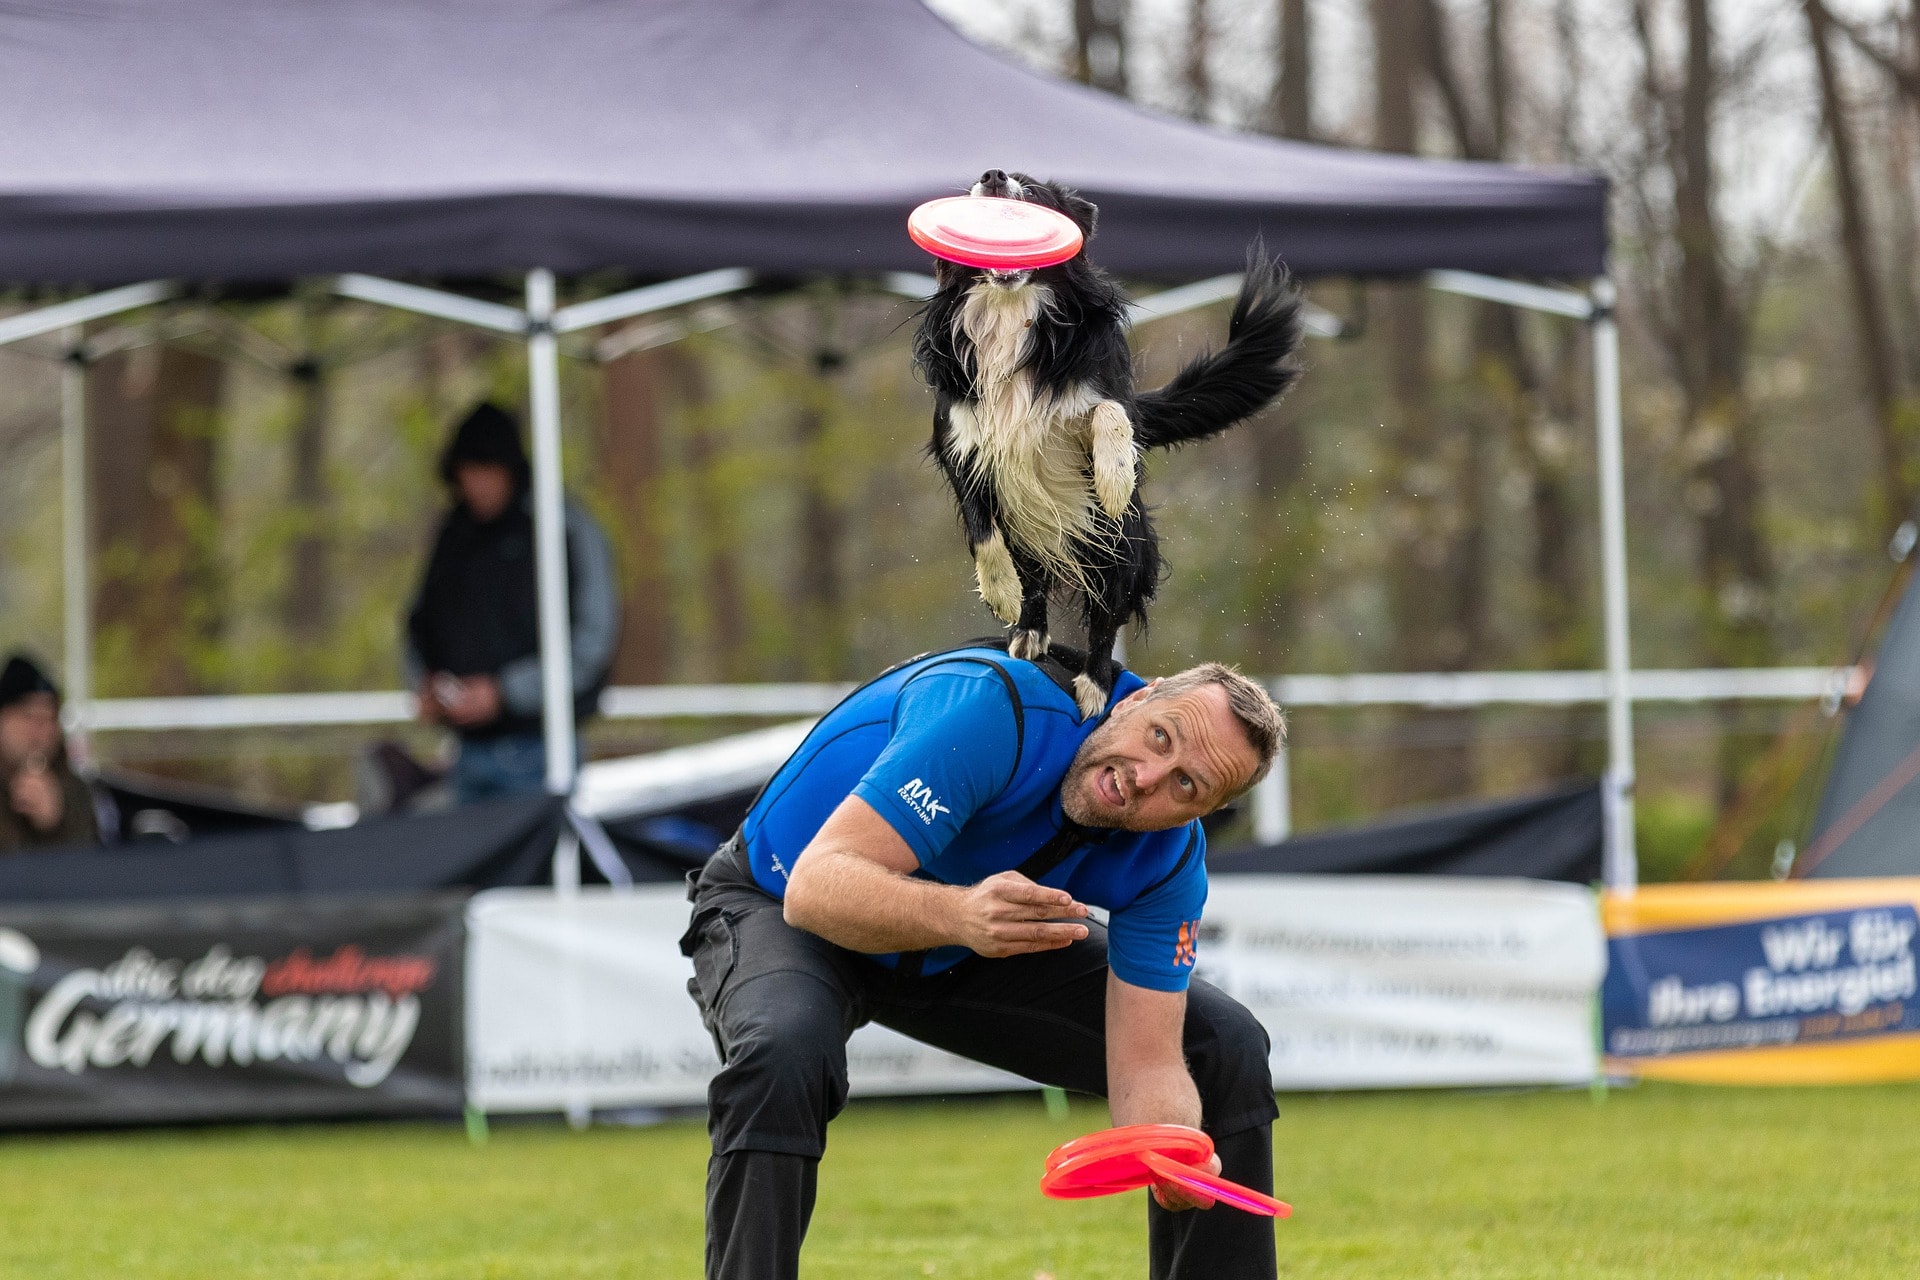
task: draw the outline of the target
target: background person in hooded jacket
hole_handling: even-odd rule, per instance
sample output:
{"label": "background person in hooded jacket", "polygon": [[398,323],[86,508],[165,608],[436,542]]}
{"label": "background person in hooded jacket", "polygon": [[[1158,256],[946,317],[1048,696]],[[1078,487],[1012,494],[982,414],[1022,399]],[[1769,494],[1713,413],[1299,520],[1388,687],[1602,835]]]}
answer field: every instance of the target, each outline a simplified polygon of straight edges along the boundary
{"label": "background person in hooded jacket", "polygon": [[[530,470],[515,417],[491,403],[481,403],[459,424],[440,459],[440,474],[455,500],[439,529],[423,579],[407,618],[407,674],[423,719],[450,727],[459,737],[459,756],[453,772],[458,802],[543,790],[546,764],[542,732],[543,709]],[[590,713],[607,678],[617,640],[618,600],[608,540],[590,515],[570,499],[564,504],[576,720]]]}
{"label": "background person in hooded jacket", "polygon": [[70,766],[59,720],[59,691],[33,660],[16,653],[0,669],[0,854],[32,848],[99,844],[100,837],[92,793]]}

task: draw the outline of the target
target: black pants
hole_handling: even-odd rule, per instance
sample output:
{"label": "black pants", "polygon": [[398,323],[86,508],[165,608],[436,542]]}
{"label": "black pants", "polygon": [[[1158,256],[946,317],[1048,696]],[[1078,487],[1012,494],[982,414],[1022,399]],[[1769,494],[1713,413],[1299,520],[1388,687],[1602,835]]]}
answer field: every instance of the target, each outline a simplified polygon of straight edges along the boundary
{"label": "black pants", "polygon": [[[692,923],[681,946],[694,961],[695,977],[689,985],[725,1063],[709,1089],[711,1148],[707,1195],[707,1274],[710,1280],[787,1280],[796,1275],[829,1123],[847,1100],[846,1040],[869,1020],[934,1046],[1039,1082],[1103,1097],[1106,1093],[1104,1026],[1107,967],[1104,929],[1063,950],[995,960],[973,959],[940,974],[908,979],[784,922],[780,904],[746,880],[730,846],[713,860],[697,885]],[[1264,1191],[1272,1190],[1271,1122],[1276,1115],[1264,1029],[1240,1004],[1197,980],[1188,992],[1183,1046],[1226,1177]],[[1277,1272],[1272,1221],[1228,1208],[1170,1214],[1148,1199],[1150,1274],[1158,1280],[1269,1280]]]}

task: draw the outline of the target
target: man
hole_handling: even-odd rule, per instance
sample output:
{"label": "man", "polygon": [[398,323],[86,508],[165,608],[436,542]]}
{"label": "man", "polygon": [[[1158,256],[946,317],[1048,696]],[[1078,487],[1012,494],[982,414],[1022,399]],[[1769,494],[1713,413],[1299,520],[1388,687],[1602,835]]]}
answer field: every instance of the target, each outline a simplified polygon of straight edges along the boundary
{"label": "man", "polygon": [[[725,1063],[710,1087],[707,1272],[711,1280],[792,1278],[811,1211],[827,1125],[847,1099],[846,1037],[867,1020],[1045,1084],[1108,1097],[1114,1124],[1178,1123],[1206,1129],[1216,1142],[1215,1172],[1270,1191],[1273,1104],[1264,1031],[1245,1009],[1190,974],[1206,888],[1204,836],[1198,820],[1260,779],[1284,732],[1280,714],[1260,687],[1217,663],[1149,683],[1123,671],[1103,716],[1082,721],[1072,694],[1070,650],[1034,664],[982,645],[917,658],[863,686],[827,715],[769,783],[738,832],[696,877],[693,918],[681,949],[694,960],[693,994]],[[1148,1209],[1151,1274],[1171,1280],[1274,1276],[1271,1222],[1225,1208],[1199,1214],[1178,1187],[1157,1186]],[[1088,918],[1090,905],[1110,912],[1105,928]]]}
{"label": "man", "polygon": [[31,848],[98,844],[99,834],[91,791],[69,766],[59,719],[59,689],[31,659],[16,653],[0,671],[0,779],[4,784],[0,806],[0,854]]}
{"label": "man", "polygon": [[[481,403],[459,425],[440,459],[440,474],[455,500],[442,524],[407,622],[408,683],[418,693],[420,718],[450,727],[459,736],[460,750],[453,776],[459,803],[544,790],[546,764],[542,726],[543,700],[529,466],[514,418],[494,404]],[[617,637],[617,598],[611,554],[602,531],[585,511],[569,500],[565,513],[576,718],[591,713],[609,670]]]}

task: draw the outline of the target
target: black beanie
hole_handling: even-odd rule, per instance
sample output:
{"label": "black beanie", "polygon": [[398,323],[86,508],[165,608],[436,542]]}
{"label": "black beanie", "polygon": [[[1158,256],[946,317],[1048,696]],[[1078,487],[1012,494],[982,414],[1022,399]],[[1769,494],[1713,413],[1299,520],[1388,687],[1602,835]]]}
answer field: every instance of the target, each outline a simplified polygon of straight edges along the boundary
{"label": "black beanie", "polygon": [[58,700],[59,690],[47,675],[30,658],[17,653],[10,656],[0,674],[0,710],[36,693],[50,693]]}
{"label": "black beanie", "polygon": [[512,475],[517,490],[525,490],[530,476],[530,466],[520,440],[519,426],[515,416],[491,402],[482,402],[472,409],[457,427],[440,458],[439,473],[442,481],[452,485],[457,467],[463,463],[495,464],[506,467]]}

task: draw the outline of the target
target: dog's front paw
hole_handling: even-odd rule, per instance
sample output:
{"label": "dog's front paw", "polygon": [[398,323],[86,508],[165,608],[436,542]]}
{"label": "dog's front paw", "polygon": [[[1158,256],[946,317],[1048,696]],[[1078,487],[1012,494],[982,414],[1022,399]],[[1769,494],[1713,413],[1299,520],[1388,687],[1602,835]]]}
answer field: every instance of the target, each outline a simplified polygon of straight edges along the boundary
{"label": "dog's front paw", "polygon": [[1132,429],[1124,408],[1118,402],[1107,400],[1095,405],[1091,421],[1091,447],[1095,496],[1104,514],[1116,521],[1122,517],[1132,496],[1137,468],[1137,450]]}
{"label": "dog's front paw", "polygon": [[1074,677],[1073,685],[1076,703],[1084,719],[1099,715],[1106,707],[1110,690],[1102,688],[1098,682],[1087,674],[1081,674]]}
{"label": "dog's front paw", "polygon": [[1010,554],[1000,533],[996,531],[974,548],[977,588],[981,598],[1002,622],[1012,626],[1018,619],[1022,598],[1021,584]]}
{"label": "dog's front paw", "polygon": [[1009,653],[1012,658],[1037,661],[1046,655],[1051,641],[1046,631],[1028,628],[1018,628],[1012,634],[1009,644]]}

